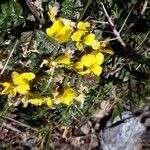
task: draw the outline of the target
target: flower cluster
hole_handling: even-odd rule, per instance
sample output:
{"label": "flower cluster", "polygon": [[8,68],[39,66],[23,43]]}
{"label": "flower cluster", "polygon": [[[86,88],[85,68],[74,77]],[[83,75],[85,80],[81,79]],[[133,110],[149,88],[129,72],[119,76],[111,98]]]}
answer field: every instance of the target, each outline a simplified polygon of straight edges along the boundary
{"label": "flower cluster", "polygon": [[86,46],[90,46],[94,49],[95,49],[99,48],[96,46],[98,46],[98,42],[95,38],[95,35],[93,33],[89,33],[90,25],[90,23],[88,22],[79,22],[77,25],[77,31],[75,31],[71,37],[72,41],[76,42],[76,45],[77,49],[83,51]]}
{"label": "flower cluster", "polygon": [[55,16],[57,15],[57,11],[58,11],[57,7],[52,7],[50,4],[49,7],[49,14],[48,12],[50,19],[53,23],[51,27],[46,29],[46,31],[47,35],[51,37],[60,43],[64,43],[67,42],[71,35],[73,31],[73,29],[74,23],[69,20],[70,19],[60,18],[56,19]]}
{"label": "flower cluster", "polygon": [[73,89],[69,87],[64,87],[63,92],[59,92],[59,91],[55,93],[54,94],[53,98],[49,97],[35,98],[29,99],[28,102],[36,106],[42,106],[40,105],[45,104],[49,107],[51,107],[54,105],[52,104],[57,104],[62,103],[66,105],[70,105],[73,101],[73,100],[75,97],[75,93]]}
{"label": "flower cluster", "polygon": [[[57,41],[58,43],[62,44],[62,52],[60,55],[53,57],[54,56],[43,59],[43,61],[39,67],[41,68],[45,65],[50,68],[47,72],[50,78],[47,87],[51,85],[52,79],[55,78],[54,75],[55,71],[64,68],[70,69],[71,72],[75,74],[81,75],[81,77],[87,74],[92,75],[99,76],[102,72],[102,66],[101,66],[104,61],[104,53],[113,54],[112,50],[108,46],[107,42],[103,42],[98,40],[92,30],[92,26],[91,26],[90,22],[85,21],[85,22],[81,21],[77,23],[65,18],[57,17],[58,7],[49,5],[49,10],[48,14],[52,25],[46,29],[46,34],[50,37]],[[20,74],[14,71],[11,75],[12,82],[5,82],[0,84],[4,88],[1,93],[3,95],[8,95],[8,94],[12,97],[18,96],[22,98],[22,102],[26,107],[29,103],[37,106],[46,105],[49,107],[53,107],[56,105],[61,103],[66,105],[70,105],[76,100],[81,102],[83,107],[83,102],[85,98],[84,92],[86,88],[79,89],[77,97],[76,94],[69,81],[66,85],[63,85],[63,79],[56,81],[53,85],[58,82],[62,85],[61,90],[52,89],[52,91],[46,91],[46,96],[42,93],[38,94],[36,93],[36,89],[31,90],[30,83],[35,77],[35,74],[31,72],[28,72]],[[67,44],[68,40],[71,43],[72,47],[67,47]]]}
{"label": "flower cluster", "polygon": [[65,56],[68,63],[68,64],[72,64],[73,69],[82,75],[89,74],[100,75],[102,72],[102,67],[100,66],[104,61],[104,56],[102,52],[112,54],[112,50],[107,48],[107,43],[102,42],[97,40],[95,34],[91,32],[91,26],[89,22],[85,22],[81,21],[76,24],[76,23],[64,18],[56,18],[57,13],[59,9],[55,6],[53,7],[49,5],[49,15],[50,19],[53,23],[51,27],[47,28],[46,31],[47,35],[54,39],[60,43],[64,43],[70,40],[74,43],[75,43],[76,51],[83,51],[82,54],[78,60],[76,58],[71,60],[77,60],[75,61],[70,61],[69,57],[64,54],[63,57],[59,57],[58,60],[64,64]]}
{"label": "flower cluster", "polygon": [[13,97],[15,97],[17,93],[22,94],[22,95],[28,93],[28,92],[30,89],[29,81],[34,79],[35,78],[35,74],[30,72],[19,74],[19,73],[14,71],[14,73],[13,71],[11,75],[12,81],[13,82],[8,82],[0,83],[0,86],[1,84],[4,88],[4,90],[0,93],[4,95],[6,94],[10,94]]}
{"label": "flower cluster", "polygon": [[[1,92],[1,95],[8,95],[8,94],[12,97],[14,97],[18,94],[16,93],[20,94],[21,97],[22,95],[22,101],[25,107],[28,103],[32,104],[36,106],[42,106],[40,105],[45,104],[49,107],[52,107],[54,102],[56,104],[62,103],[68,105],[70,105],[75,97],[75,93],[73,89],[67,86],[68,87],[64,87],[63,92],[59,92],[59,91],[55,93],[54,94],[53,98],[46,96],[48,97],[37,97],[37,95],[31,92],[30,89],[29,81],[34,79],[35,78],[35,74],[30,72],[28,72],[20,74],[19,73],[14,71],[14,72],[11,73],[12,82],[8,82],[0,83],[4,88]],[[34,98],[31,98],[32,97]]]}
{"label": "flower cluster", "polygon": [[77,69],[78,73],[83,74],[81,75],[88,74],[92,73],[96,75],[100,75],[102,72],[102,67],[100,66],[102,63],[104,59],[104,55],[103,54],[99,52],[100,53],[95,54],[93,53],[87,54],[82,56],[80,61],[76,62],[75,67]]}
{"label": "flower cluster", "polygon": [[65,19],[59,19],[55,21],[54,21],[52,26],[49,28],[47,28],[46,33],[51,37],[60,43],[62,43],[67,42],[69,37],[70,37],[73,30],[73,29],[70,25],[67,19],[63,20]]}

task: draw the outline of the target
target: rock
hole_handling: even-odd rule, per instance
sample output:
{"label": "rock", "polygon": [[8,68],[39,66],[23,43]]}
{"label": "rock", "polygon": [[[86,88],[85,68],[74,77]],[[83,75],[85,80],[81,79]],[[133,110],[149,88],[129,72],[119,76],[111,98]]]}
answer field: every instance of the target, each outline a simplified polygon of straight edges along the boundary
{"label": "rock", "polygon": [[[90,134],[88,135],[77,137],[72,137],[69,141],[70,145],[74,147],[74,149],[75,150],[97,150],[99,146],[99,142],[97,136],[94,134]],[[72,150],[73,150],[73,149],[69,149]]]}
{"label": "rock", "polygon": [[121,119],[118,117],[115,118],[112,124],[109,121],[106,126],[101,132],[101,145],[103,150],[138,150],[141,149],[136,146],[142,141],[142,137],[145,133],[147,134],[146,128],[144,124],[141,123],[140,117],[138,117],[134,116],[131,112],[124,112],[122,115],[122,119]]}
{"label": "rock", "polygon": [[30,148],[34,146],[36,144],[37,140],[34,138],[31,138],[27,139],[27,140],[25,144],[25,146]]}
{"label": "rock", "polygon": [[103,101],[100,103],[100,107],[96,109],[95,113],[92,115],[92,119],[93,118],[101,119],[109,115],[112,109],[113,109],[114,104],[115,103],[110,101],[106,100],[108,101]]}
{"label": "rock", "polygon": [[86,135],[87,134],[89,134],[91,128],[89,124],[87,123],[83,125],[82,125],[80,129],[82,133]]}

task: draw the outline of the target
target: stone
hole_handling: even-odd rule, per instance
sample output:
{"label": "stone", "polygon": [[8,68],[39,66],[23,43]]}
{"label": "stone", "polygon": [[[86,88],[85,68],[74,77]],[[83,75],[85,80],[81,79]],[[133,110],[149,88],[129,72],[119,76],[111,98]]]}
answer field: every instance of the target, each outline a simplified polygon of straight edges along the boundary
{"label": "stone", "polygon": [[86,135],[87,134],[89,134],[91,128],[89,124],[87,123],[83,125],[82,125],[80,129],[82,133]]}
{"label": "stone", "polygon": [[139,150],[137,146],[142,141],[142,137],[145,133],[149,133],[145,130],[147,130],[145,126],[141,121],[139,116],[134,116],[131,112],[127,111],[129,112],[123,112],[121,120],[118,115],[111,124],[109,121],[106,126],[101,132],[100,134],[101,138],[101,145],[103,150]]}

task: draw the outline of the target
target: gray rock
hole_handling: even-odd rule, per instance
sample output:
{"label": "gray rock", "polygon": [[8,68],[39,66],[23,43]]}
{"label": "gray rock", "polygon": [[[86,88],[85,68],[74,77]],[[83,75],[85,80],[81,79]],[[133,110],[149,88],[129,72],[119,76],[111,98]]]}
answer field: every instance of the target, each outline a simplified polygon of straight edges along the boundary
{"label": "gray rock", "polygon": [[140,117],[137,117],[133,116],[131,112],[124,112],[122,115],[122,119],[121,119],[118,117],[115,118],[112,124],[109,121],[107,124],[106,129],[105,127],[103,131],[101,131],[101,139],[102,149],[105,150],[137,150],[137,145],[140,143],[142,135],[143,135],[146,130],[146,127],[140,121]]}

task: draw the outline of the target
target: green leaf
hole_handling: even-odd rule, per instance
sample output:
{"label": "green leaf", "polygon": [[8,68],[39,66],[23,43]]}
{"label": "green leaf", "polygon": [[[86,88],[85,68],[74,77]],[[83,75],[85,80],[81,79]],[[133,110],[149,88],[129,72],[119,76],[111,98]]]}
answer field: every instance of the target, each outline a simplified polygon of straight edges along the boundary
{"label": "green leaf", "polygon": [[22,13],[22,7],[20,7],[20,5],[16,2],[12,0],[11,0],[9,4],[9,10],[12,15],[20,16]]}
{"label": "green leaf", "polygon": [[4,23],[5,17],[3,14],[0,14],[0,25],[2,25]]}
{"label": "green leaf", "polygon": [[56,56],[59,52],[60,44],[58,42],[46,35],[46,33],[44,33],[44,32],[40,30],[36,30],[35,33],[36,37],[40,44],[39,45],[39,49],[38,49],[40,54],[51,54],[52,56]]}
{"label": "green leaf", "polygon": [[122,117],[121,114],[123,111],[123,107],[121,102],[119,100],[114,107],[112,114],[111,121],[113,121],[116,116],[119,116],[121,118]]}
{"label": "green leaf", "polygon": [[1,34],[4,30],[4,32],[7,30],[17,26],[23,23],[24,21],[24,20],[23,16],[21,16],[23,11],[21,6],[15,1],[12,0],[8,3],[1,4],[1,9],[2,13],[0,15],[0,24]]}
{"label": "green leaf", "polygon": [[8,11],[8,3],[4,3],[6,4],[1,4],[1,8],[2,14],[3,14],[7,16],[7,11],[8,13],[7,9]]}
{"label": "green leaf", "polygon": [[51,130],[48,128],[46,128],[45,138],[44,149],[45,150],[49,150],[50,149],[49,145],[50,147],[51,134]]}
{"label": "green leaf", "polygon": [[78,17],[80,13],[83,9],[83,5],[81,0],[64,0],[62,3],[61,13],[61,17],[67,18],[69,19],[76,18],[74,19],[78,18]]}

